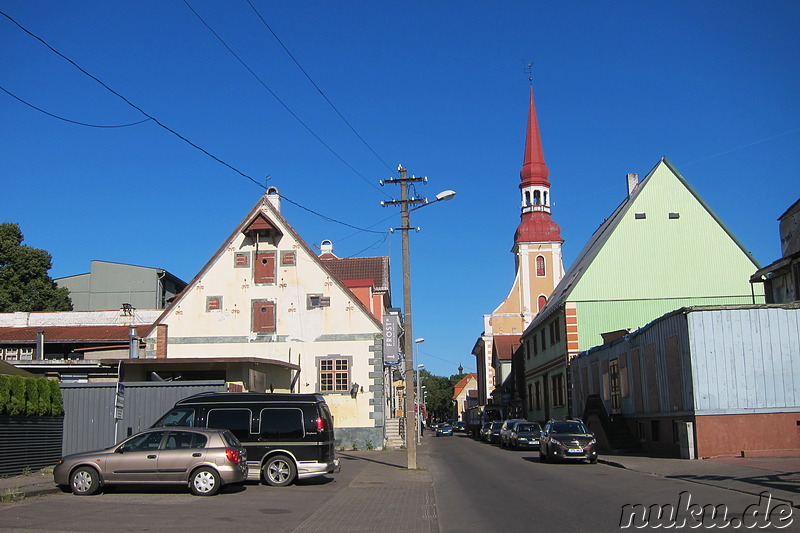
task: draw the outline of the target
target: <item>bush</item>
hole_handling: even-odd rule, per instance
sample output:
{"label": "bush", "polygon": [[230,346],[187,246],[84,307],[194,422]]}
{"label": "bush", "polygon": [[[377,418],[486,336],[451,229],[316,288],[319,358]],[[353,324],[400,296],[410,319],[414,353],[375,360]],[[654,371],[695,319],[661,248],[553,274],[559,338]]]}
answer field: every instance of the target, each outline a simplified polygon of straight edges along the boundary
{"label": "bush", "polygon": [[48,384],[51,392],[50,397],[50,415],[57,416],[64,414],[63,401],[59,382],[54,380],[48,380]]}
{"label": "bush", "polygon": [[39,396],[39,391],[36,379],[29,379],[25,379],[25,409],[24,414],[28,416],[38,416]]}
{"label": "bush", "polygon": [[0,414],[15,416],[58,416],[63,414],[63,401],[58,381],[53,381],[43,378],[0,375]]}
{"label": "bush", "polygon": [[25,410],[25,379],[20,376],[10,376],[10,398],[7,411],[8,415],[17,416],[24,414]]}
{"label": "bush", "polygon": [[7,412],[7,410],[10,400],[10,377],[5,375],[0,375],[0,414]]}

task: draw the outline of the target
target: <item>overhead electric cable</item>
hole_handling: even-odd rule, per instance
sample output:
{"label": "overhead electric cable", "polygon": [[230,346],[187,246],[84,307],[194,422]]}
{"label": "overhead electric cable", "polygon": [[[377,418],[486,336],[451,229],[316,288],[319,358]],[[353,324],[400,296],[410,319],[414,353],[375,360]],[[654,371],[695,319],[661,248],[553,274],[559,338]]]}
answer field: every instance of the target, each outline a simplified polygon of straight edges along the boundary
{"label": "overhead electric cable", "polygon": [[124,102],[181,140],[199,150],[219,163],[224,165],[238,174],[248,179],[260,187],[264,188],[260,183],[237,168],[227,163],[213,154],[197,145],[176,131],[162,123],[157,119],[107,85],[102,81],[85,70],[79,65],[69,58],[45,42],[45,40],[31,32],[21,24],[2,11],[0,11],[2,15],[15,24],[23,31],[44,45],[57,55],[104,87],[108,91],[112,94],[120,98]]}
{"label": "overhead electric cable", "polygon": [[[78,65],[72,60],[55,49],[42,39],[28,30],[3,11],[0,11],[0,15],[2,15],[8,19],[23,31],[43,44],[53,52],[71,64],[85,75],[91,78],[102,86],[107,90],[121,99],[129,105],[160,126],[190,145],[254,183],[261,189],[265,187],[252,177],[240,171],[231,165],[220,159],[176,132],[162,123],[156,118],[150,115],[119,93],[112,89],[99,79],[88,72]],[[372,233],[382,233],[376,231],[364,229],[321,214],[303,206],[283,196],[280,196],[289,202],[325,220],[349,227],[361,231]]]}
{"label": "overhead electric cable", "polygon": [[282,107],[316,139],[329,151],[347,167],[374,189],[384,194],[387,194],[379,188],[371,181],[359,172],[352,166],[317,134],[295,113],[290,108],[233,50],[225,41],[197,12],[188,2],[188,0],[183,0],[186,5],[201,22],[244,67],[278,102]]}
{"label": "overhead electric cable", "polygon": [[303,67],[259,12],[254,6],[250,0],[246,0],[252,9],[264,25],[270,32],[293,61],[310,82],[330,106],[336,113],[367,148],[390,172],[395,172],[375,151],[342,114],[329,98],[325,94],[322,90],[314,81]]}
{"label": "overhead electric cable", "polygon": [[149,117],[143,120],[127,124],[113,125],[104,125],[90,124],[65,118],[46,111],[22,99],[1,86],[0,89],[1,90],[10,96],[23,104],[28,106],[46,115],[66,122],[78,125],[97,128],[119,128],[137,125],[151,120]]}

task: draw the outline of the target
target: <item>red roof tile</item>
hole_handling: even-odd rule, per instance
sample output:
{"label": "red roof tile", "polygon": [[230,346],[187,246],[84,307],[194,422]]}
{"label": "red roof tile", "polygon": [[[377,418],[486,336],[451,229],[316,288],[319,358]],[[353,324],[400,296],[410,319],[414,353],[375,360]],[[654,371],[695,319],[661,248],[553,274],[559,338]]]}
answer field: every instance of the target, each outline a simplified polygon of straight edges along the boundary
{"label": "red roof tile", "polygon": [[494,348],[493,353],[498,360],[511,360],[513,354],[520,345],[521,335],[497,335],[493,337]]}
{"label": "red roof tile", "polygon": [[331,254],[325,254],[320,257],[324,266],[337,278],[341,281],[372,279],[374,283],[374,287],[379,290],[389,290],[390,285],[389,272],[389,258],[386,256],[345,258],[341,259]]}
{"label": "red roof tile", "polygon": [[[90,341],[94,342],[103,341],[129,341],[130,326],[46,326],[44,327],[0,327],[0,343],[36,342],[37,331],[44,331],[45,342],[77,342]],[[139,330],[143,330],[146,326],[138,326]]]}

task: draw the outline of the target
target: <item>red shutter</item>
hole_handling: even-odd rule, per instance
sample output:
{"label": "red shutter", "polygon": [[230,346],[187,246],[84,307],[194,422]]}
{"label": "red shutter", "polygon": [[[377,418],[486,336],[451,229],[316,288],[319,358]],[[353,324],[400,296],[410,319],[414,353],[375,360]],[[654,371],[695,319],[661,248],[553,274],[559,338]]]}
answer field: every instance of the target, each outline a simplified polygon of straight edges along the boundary
{"label": "red shutter", "polygon": [[255,257],[254,274],[254,283],[274,284],[276,277],[276,255],[275,251],[269,251],[265,252],[258,252]]}
{"label": "red shutter", "polygon": [[275,303],[270,301],[255,301],[253,304],[253,332],[268,333],[275,332]]}

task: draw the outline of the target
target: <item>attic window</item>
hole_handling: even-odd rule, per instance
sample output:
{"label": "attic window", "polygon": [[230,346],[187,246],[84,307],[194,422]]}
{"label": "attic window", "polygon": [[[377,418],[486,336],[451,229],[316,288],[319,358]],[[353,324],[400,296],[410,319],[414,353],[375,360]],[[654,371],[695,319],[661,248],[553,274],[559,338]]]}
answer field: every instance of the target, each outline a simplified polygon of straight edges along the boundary
{"label": "attic window", "polygon": [[635,213],[635,219],[646,219],[646,213],[642,212],[639,212]]}
{"label": "attic window", "polygon": [[293,251],[281,251],[281,266],[292,266],[296,265],[296,253]]}
{"label": "attic window", "polygon": [[321,294],[307,294],[307,308],[312,309],[326,307],[330,307],[330,296],[324,296]]}
{"label": "attic window", "polygon": [[222,308],[222,296],[208,296],[206,299],[206,312],[216,311],[220,311]]}
{"label": "attic window", "polygon": [[680,214],[676,212],[670,212],[668,216],[669,219],[678,219],[680,218]]}

